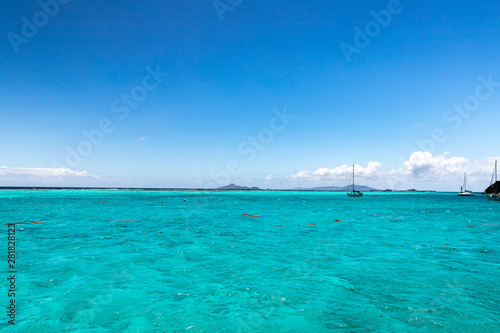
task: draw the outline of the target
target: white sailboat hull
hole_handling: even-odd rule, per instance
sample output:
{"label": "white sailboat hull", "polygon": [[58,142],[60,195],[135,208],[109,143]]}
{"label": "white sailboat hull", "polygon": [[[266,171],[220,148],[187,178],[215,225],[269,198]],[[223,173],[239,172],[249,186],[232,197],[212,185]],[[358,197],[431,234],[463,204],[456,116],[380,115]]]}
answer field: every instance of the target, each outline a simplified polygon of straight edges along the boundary
{"label": "white sailboat hull", "polygon": [[467,190],[467,175],[465,172],[464,176],[464,180],[463,187],[461,187],[461,191],[458,194],[458,196],[466,196],[471,197],[469,196],[474,196],[474,195],[471,191]]}

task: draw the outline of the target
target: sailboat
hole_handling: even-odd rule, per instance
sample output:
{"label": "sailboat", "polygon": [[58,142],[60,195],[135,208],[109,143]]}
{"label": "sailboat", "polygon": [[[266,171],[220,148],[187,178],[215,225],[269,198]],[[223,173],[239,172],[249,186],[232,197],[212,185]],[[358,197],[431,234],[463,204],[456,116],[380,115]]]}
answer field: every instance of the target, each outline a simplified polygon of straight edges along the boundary
{"label": "sailboat", "polygon": [[497,161],[495,161],[494,180],[495,187],[494,191],[496,191],[492,194],[488,194],[490,200],[493,200],[500,201],[500,195],[498,190],[497,171]]}
{"label": "sailboat", "polygon": [[466,172],[464,175],[464,182],[462,187],[461,188],[460,193],[459,191],[458,196],[474,196],[474,195],[471,191],[467,190],[467,185]]}
{"label": "sailboat", "polygon": [[352,184],[352,191],[347,193],[348,196],[351,197],[359,197],[363,196],[363,193],[359,191],[355,191],[354,188],[354,165],[353,165]]}

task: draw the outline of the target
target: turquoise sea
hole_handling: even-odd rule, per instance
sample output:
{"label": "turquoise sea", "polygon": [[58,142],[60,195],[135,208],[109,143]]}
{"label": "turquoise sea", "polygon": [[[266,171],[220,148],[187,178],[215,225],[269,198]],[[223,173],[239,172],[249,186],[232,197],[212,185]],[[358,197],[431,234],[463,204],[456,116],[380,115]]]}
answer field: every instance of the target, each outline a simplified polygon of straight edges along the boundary
{"label": "turquoise sea", "polygon": [[[297,192],[207,192],[76,190],[2,190],[0,194],[2,224],[1,249],[3,253],[0,332],[364,332],[500,332],[500,202],[489,201],[483,196],[465,198],[449,193],[365,193],[364,198],[348,198],[345,193]],[[8,305],[7,223],[24,223],[16,225],[16,326],[9,325],[5,309]]]}

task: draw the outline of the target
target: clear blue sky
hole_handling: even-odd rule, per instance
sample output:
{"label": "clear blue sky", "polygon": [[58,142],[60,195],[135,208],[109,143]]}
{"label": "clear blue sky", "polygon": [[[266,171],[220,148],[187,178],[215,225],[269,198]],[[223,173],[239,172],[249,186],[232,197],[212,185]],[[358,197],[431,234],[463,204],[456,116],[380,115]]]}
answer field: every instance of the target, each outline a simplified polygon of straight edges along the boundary
{"label": "clear blue sky", "polygon": [[[227,162],[236,161],[236,170],[227,180],[242,185],[281,188],[301,186],[345,185],[348,181],[343,170],[324,177],[318,169],[334,170],[344,165],[360,164],[360,181],[366,185],[405,188],[413,187],[451,190],[460,185],[462,172],[471,172],[476,191],[484,189],[492,171],[492,158],[499,156],[498,129],[500,110],[500,83],[487,87],[478,78],[500,82],[500,4],[497,0],[471,1],[369,1],[232,1],[233,6],[226,0],[214,1],[102,1],[95,3],[73,0],[66,4],[20,0],[0,4],[1,56],[0,95],[0,185],[98,185],[102,186],[207,187],[214,185],[211,173],[227,172]],[[73,163],[68,163],[68,148],[76,151],[86,138],[82,132],[97,129],[104,118],[114,130],[96,138],[90,153]],[[426,161],[430,175],[419,175],[409,157],[418,150],[433,154]],[[448,109],[464,101],[479,102],[466,117]],[[435,167],[445,164],[453,174],[445,183],[435,183]],[[382,171],[370,180],[367,163],[378,162]],[[285,122],[272,119],[285,109],[296,117]],[[121,98],[132,93],[141,100],[128,105]],[[431,139],[434,129],[441,128],[446,140]],[[371,12],[389,11],[391,18],[381,15],[377,24]],[[258,141],[259,151],[247,138],[260,135],[265,142]],[[398,174],[398,180],[382,181],[392,171]],[[357,48],[357,52],[346,54],[345,45]],[[358,30],[371,36],[355,40]],[[68,168],[67,174],[58,174],[53,168]],[[426,143],[432,140],[436,145],[417,145],[416,140]],[[148,74],[158,69],[157,81]],[[227,179],[217,178],[220,186]],[[145,79],[150,91],[142,86]]]}

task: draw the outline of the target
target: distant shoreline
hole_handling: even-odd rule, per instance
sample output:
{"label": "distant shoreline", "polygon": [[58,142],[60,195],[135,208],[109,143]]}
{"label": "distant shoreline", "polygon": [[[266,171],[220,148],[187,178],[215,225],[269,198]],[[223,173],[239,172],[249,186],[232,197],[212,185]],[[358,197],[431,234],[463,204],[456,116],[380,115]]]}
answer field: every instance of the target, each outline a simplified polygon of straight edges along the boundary
{"label": "distant shoreline", "polygon": [[[222,189],[214,188],[216,189],[193,188],[144,188],[112,187],[52,187],[30,186],[0,186],[0,190],[97,190],[120,191],[167,191],[190,192],[202,191],[219,192],[229,192],[233,191],[246,192],[301,192],[345,192],[345,190],[325,190],[303,189]],[[451,191],[421,190],[415,190],[375,190],[363,191],[367,193],[456,193]]]}

